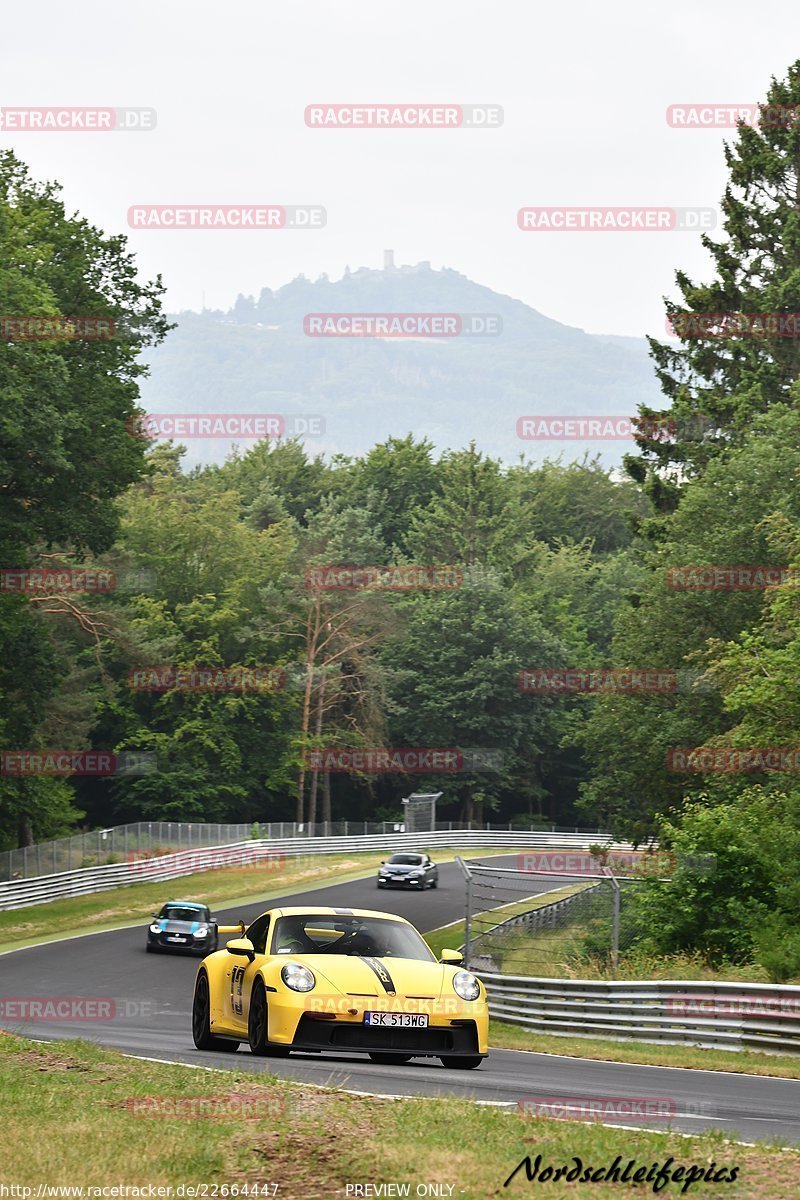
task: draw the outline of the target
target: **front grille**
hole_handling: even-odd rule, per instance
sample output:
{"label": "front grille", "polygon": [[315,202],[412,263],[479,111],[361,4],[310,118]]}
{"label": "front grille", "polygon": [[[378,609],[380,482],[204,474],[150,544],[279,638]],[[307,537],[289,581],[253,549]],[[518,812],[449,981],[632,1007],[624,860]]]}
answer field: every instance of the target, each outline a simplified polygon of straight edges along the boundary
{"label": "front grille", "polygon": [[455,1054],[474,1055],[478,1053],[477,1028],[471,1020],[462,1025],[447,1028],[431,1027],[425,1029],[376,1027],[353,1022],[319,1023],[305,1013],[301,1018],[292,1044],[292,1048],[402,1052],[418,1056],[431,1056]]}

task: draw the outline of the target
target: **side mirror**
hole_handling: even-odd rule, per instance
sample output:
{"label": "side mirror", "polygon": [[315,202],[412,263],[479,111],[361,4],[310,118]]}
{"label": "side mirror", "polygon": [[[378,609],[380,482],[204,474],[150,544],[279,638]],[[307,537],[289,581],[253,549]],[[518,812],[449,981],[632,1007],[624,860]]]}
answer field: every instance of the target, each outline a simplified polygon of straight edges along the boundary
{"label": "side mirror", "polygon": [[151,919],[157,919],[159,918],[159,914],[155,913],[152,913],[151,915]]}
{"label": "side mirror", "polygon": [[251,962],[255,959],[255,952],[253,944],[249,939],[241,937],[228,942],[226,948],[229,953],[236,956],[245,957]]}
{"label": "side mirror", "polygon": [[440,956],[440,962],[444,964],[459,964],[463,962],[463,954],[459,951],[451,949],[442,949]]}
{"label": "side mirror", "polygon": [[381,865],[385,865],[385,860],[381,860],[380,866]]}

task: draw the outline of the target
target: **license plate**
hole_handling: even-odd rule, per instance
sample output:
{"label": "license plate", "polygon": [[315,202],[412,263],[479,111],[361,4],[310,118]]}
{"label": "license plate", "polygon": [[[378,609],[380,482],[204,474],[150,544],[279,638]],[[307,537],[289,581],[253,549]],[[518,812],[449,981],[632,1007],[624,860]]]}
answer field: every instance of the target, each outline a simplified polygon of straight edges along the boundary
{"label": "license plate", "polygon": [[398,1027],[427,1028],[429,1023],[429,1016],[425,1014],[416,1014],[389,1012],[366,1012],[364,1018],[365,1024],[369,1025],[394,1028]]}
{"label": "license plate", "polygon": [[168,935],[167,940],[173,942],[183,943],[187,940],[184,936],[179,935]]}

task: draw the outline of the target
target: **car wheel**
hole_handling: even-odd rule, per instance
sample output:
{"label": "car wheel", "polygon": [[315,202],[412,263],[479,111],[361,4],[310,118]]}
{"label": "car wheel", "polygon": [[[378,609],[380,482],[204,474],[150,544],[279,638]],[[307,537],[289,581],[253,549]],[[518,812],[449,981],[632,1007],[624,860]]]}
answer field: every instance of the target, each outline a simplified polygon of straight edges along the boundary
{"label": "car wheel", "polygon": [[251,993],[248,1020],[248,1040],[251,1052],[255,1055],[263,1056],[284,1057],[288,1055],[289,1051],[288,1047],[274,1045],[269,1043],[267,1039],[267,1030],[268,1026],[266,993],[262,979],[257,978],[255,982]]}
{"label": "car wheel", "polygon": [[434,889],[438,887],[438,878],[434,878],[432,881],[431,886]]}
{"label": "car wheel", "polygon": [[152,953],[155,949],[150,943],[146,944],[146,952],[148,953]]}
{"label": "car wheel", "polygon": [[474,1069],[480,1066],[483,1057],[477,1054],[472,1056],[441,1056],[441,1062],[446,1068],[455,1069]]}
{"label": "car wheel", "polygon": [[210,997],[208,979],[205,971],[201,971],[198,975],[195,986],[192,1014],[192,1029],[194,1044],[198,1049],[208,1051],[235,1052],[238,1048],[239,1042],[217,1037],[210,1032]]}
{"label": "car wheel", "polygon": [[413,1055],[392,1053],[388,1052],[369,1052],[369,1057],[373,1062],[384,1065],[401,1065],[410,1061]]}

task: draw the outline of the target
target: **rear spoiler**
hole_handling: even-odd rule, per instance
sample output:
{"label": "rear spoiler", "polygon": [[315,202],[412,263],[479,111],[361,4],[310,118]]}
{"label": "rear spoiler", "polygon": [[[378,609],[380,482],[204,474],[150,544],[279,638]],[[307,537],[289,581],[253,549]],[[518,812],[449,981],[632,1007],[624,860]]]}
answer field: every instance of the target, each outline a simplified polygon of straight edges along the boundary
{"label": "rear spoiler", "polygon": [[241,936],[244,934],[246,927],[244,920],[240,920],[237,925],[229,926],[225,926],[219,925],[217,928],[219,934],[237,934]]}

